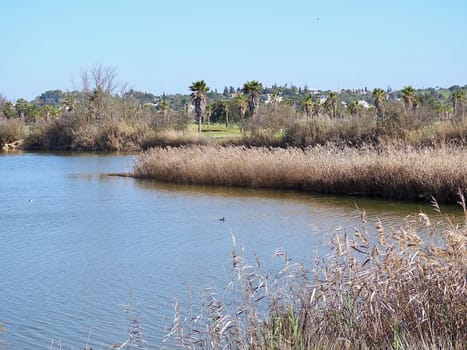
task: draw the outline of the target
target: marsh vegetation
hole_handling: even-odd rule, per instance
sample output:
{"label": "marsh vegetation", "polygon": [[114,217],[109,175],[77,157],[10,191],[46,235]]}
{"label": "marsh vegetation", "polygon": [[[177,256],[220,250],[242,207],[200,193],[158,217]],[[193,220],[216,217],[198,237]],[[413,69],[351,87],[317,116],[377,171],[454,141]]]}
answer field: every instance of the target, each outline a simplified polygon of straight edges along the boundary
{"label": "marsh vegetation", "polygon": [[283,269],[273,273],[262,270],[260,261],[250,262],[244,258],[243,249],[235,244],[232,256],[233,272],[231,281],[224,289],[204,291],[202,301],[187,311],[177,304],[169,339],[179,346],[192,349],[348,349],[463,349],[467,341],[466,304],[467,292],[465,267],[467,262],[467,212],[462,198],[466,222],[456,223],[449,220],[435,223],[424,213],[409,217],[397,227],[388,230],[380,221],[376,227],[376,237],[367,232],[366,216],[362,213],[362,227],[346,233],[336,232],[332,243],[333,253],[323,258],[318,258],[310,265],[296,262],[284,252],[276,252],[277,257],[283,260]]}
{"label": "marsh vegetation", "polygon": [[[58,90],[46,91],[31,102],[21,98],[13,102],[0,95],[0,146],[22,138],[26,149],[92,151],[118,151],[139,150],[162,145],[212,143],[261,146],[298,147],[333,144],[357,147],[364,145],[410,145],[415,147],[453,144],[466,145],[467,122],[465,118],[465,87],[453,86],[448,89],[425,89],[417,90],[410,86],[397,91],[377,89],[372,92],[365,89],[331,91],[311,90],[306,87],[263,86],[260,82],[252,80],[245,83],[242,88],[226,87],[222,94],[209,89],[207,83],[202,80],[193,82],[189,87],[191,94],[180,94],[156,96],[147,92],[134,91],[118,81],[118,72],[114,68],[97,65],[83,72],[76,90],[65,92]],[[191,130],[201,135],[187,137]]]}
{"label": "marsh vegetation", "polygon": [[421,148],[423,149],[386,147],[381,149],[369,147],[358,148],[329,146],[317,146],[304,149],[296,148],[268,148],[197,146],[176,148],[156,148],[149,150],[138,157],[133,171],[136,177],[168,182],[204,185],[237,186],[241,187],[289,189],[325,193],[362,195],[401,199],[422,199],[430,201],[432,197],[443,202],[457,203],[459,190],[463,193],[467,188],[467,152],[461,147]]}

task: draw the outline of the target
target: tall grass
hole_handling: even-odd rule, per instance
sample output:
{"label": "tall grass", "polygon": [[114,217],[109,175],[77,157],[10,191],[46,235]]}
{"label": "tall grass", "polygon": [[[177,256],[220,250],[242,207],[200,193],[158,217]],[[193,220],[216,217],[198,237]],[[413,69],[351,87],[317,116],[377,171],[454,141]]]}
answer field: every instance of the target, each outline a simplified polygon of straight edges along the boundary
{"label": "tall grass", "polygon": [[428,113],[408,114],[392,110],[385,120],[379,121],[368,115],[360,117],[349,117],[338,119],[331,119],[325,116],[315,117],[305,121],[300,120],[290,124],[284,129],[284,136],[282,142],[285,145],[302,147],[318,145],[325,145],[329,143],[357,147],[367,144],[376,145],[400,145],[416,147],[431,146],[441,147],[445,145],[467,145],[467,119],[457,120],[443,120],[435,119]]}
{"label": "tall grass", "polygon": [[167,129],[155,133],[151,138],[145,140],[143,144],[143,148],[158,147],[166,146],[173,147],[177,147],[191,145],[206,145],[213,142],[214,138],[207,137],[201,134],[196,131],[188,129],[184,130],[179,130]]}
{"label": "tall grass", "polygon": [[19,120],[15,119],[8,119],[0,118],[0,151],[5,144],[11,143],[24,138],[25,134],[25,129],[23,124]]}
{"label": "tall grass", "polygon": [[[174,319],[166,341],[171,348],[208,349],[453,349],[464,349],[467,344],[467,283],[466,279],[467,253],[467,212],[463,201],[466,223],[458,224],[448,220],[442,223],[434,223],[423,213],[407,218],[400,227],[387,231],[379,221],[376,226],[377,234],[370,234],[364,225],[352,233],[336,234],[332,242],[332,253],[308,266],[293,262],[285,253],[277,253],[284,261],[283,268],[276,273],[262,271],[260,261],[250,265],[235,243],[232,255],[233,275],[225,290],[207,290],[202,293],[200,305],[186,310],[176,303]],[[432,235],[441,241],[432,239]]]}
{"label": "tall grass", "polygon": [[465,194],[467,190],[467,149],[459,147],[421,148],[423,149],[389,147],[382,149],[376,149],[371,147],[353,148],[348,147],[324,146],[311,147],[304,150],[295,148],[281,149],[252,148],[238,147],[193,146],[177,148],[158,148],[149,150],[138,157],[134,169],[134,176],[141,178],[149,178],[161,181],[177,183],[265,188],[291,189],[325,193],[362,195],[401,199],[430,199],[431,195],[441,202],[457,202],[458,190]]}

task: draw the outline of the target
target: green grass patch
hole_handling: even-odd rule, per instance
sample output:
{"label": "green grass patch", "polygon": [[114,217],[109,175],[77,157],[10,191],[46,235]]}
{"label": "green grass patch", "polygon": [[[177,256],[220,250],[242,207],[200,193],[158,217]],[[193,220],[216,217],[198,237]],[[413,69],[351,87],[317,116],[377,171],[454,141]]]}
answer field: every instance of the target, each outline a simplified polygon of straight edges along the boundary
{"label": "green grass patch", "polygon": [[[209,136],[215,138],[241,138],[242,134],[240,131],[239,126],[235,124],[230,124],[227,128],[224,123],[211,123],[210,127],[206,124],[202,126],[202,134],[205,136]],[[198,127],[198,123],[192,123],[189,127],[192,131],[197,131]]]}

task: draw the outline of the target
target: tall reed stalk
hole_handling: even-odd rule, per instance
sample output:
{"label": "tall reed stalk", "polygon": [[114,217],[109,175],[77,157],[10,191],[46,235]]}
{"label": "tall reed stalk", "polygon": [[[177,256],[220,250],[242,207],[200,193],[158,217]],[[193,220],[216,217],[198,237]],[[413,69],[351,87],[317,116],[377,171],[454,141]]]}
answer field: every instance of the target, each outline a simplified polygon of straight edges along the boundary
{"label": "tall reed stalk", "polygon": [[279,149],[207,146],[192,146],[177,148],[156,148],[149,150],[138,157],[134,169],[134,176],[168,182],[205,185],[237,186],[263,188],[291,189],[325,193],[363,195],[400,199],[430,199],[432,195],[440,202],[457,202],[458,190],[467,195],[467,149],[460,147],[423,148],[421,149],[388,147],[380,150],[370,147],[354,148],[330,146],[319,146],[302,149],[297,148]]}
{"label": "tall reed stalk", "polygon": [[260,263],[250,264],[235,244],[232,256],[233,272],[232,279],[223,291],[207,290],[202,295],[198,313],[186,312],[177,303],[174,319],[166,340],[169,348],[207,349],[392,349],[465,349],[467,342],[467,267],[467,210],[462,199],[466,223],[457,223],[447,220],[442,223],[432,223],[427,215],[422,213],[408,218],[397,228],[389,231],[378,221],[376,234],[370,234],[365,225],[351,233],[336,234],[332,242],[332,253],[309,266],[294,262],[285,253],[276,253],[284,262],[283,268],[276,273],[262,271]]}

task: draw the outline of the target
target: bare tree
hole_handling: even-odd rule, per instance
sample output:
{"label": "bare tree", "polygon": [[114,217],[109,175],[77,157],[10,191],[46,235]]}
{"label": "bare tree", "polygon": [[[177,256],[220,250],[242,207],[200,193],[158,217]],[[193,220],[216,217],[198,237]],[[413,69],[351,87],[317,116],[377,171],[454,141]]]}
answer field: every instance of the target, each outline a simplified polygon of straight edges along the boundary
{"label": "bare tree", "polygon": [[3,105],[7,102],[8,102],[7,98],[0,93],[0,108],[4,106]]}
{"label": "bare tree", "polygon": [[93,67],[89,70],[85,70],[81,75],[81,87],[84,99],[82,105],[87,120],[91,123],[98,123],[105,119],[111,119],[112,113],[111,105],[112,95],[118,87],[119,85],[116,80],[118,73],[117,69],[112,67],[106,67],[99,64]]}

